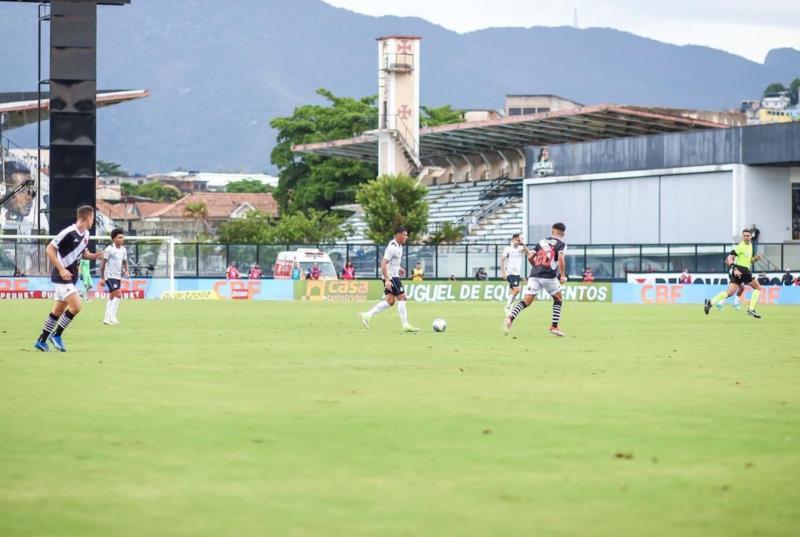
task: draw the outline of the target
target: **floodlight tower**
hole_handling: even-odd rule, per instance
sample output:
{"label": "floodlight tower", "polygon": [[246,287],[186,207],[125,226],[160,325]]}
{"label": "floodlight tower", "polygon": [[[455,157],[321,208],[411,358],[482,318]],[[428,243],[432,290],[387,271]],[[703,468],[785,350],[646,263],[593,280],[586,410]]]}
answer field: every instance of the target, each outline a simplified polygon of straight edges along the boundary
{"label": "floodlight tower", "polygon": [[420,37],[393,35],[378,38],[379,76],[379,128],[375,133],[379,142],[379,175],[404,173],[413,176],[419,175],[421,168],[419,153],[420,83]]}

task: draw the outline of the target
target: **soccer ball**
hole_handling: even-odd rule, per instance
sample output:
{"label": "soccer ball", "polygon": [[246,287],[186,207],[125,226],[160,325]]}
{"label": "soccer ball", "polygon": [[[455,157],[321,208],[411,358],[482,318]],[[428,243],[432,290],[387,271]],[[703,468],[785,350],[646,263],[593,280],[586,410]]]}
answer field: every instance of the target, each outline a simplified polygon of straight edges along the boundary
{"label": "soccer ball", "polygon": [[433,321],[433,323],[432,327],[435,332],[444,332],[446,329],[447,325],[445,320],[440,318],[438,318]]}

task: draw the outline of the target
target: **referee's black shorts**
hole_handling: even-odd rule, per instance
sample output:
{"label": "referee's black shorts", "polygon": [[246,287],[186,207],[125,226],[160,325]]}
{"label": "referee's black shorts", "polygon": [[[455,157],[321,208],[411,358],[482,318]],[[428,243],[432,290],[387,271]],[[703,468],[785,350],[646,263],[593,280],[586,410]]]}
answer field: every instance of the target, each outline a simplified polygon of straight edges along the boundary
{"label": "referee's black shorts", "polygon": [[[729,276],[731,283],[738,285],[748,285],[754,280],[752,273],[749,269],[739,266],[733,265],[729,271]],[[740,274],[738,277],[735,273],[734,270],[738,270]]]}
{"label": "referee's black shorts", "polygon": [[386,289],[386,280],[384,280],[384,294],[386,295],[390,294],[395,296],[399,296],[405,293],[402,281],[399,277],[394,277],[390,279],[391,283],[391,289]]}

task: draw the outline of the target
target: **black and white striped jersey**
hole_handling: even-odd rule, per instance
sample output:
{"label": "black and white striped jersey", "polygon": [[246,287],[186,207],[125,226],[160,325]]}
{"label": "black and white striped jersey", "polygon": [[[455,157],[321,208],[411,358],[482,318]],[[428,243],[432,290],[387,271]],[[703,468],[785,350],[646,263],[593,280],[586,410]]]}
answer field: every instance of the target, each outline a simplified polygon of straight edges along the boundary
{"label": "black and white striped jersey", "polygon": [[[78,231],[75,223],[63,230],[51,240],[50,244],[56,247],[57,251],[57,256],[62,266],[72,273],[72,278],[71,283],[76,283],[78,279],[79,272],[78,267],[83,254],[89,243],[90,233],[88,229],[83,232]],[[70,283],[62,279],[57,269],[54,266],[51,272],[51,281],[55,283]]]}

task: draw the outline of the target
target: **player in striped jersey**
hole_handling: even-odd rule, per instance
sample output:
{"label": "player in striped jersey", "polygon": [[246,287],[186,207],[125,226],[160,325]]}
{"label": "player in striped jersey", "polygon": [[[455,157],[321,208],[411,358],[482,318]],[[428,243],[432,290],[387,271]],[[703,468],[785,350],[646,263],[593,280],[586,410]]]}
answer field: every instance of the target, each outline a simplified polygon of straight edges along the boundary
{"label": "player in striped jersey", "polygon": [[102,253],[92,253],[87,250],[90,236],[90,229],[94,222],[94,209],[90,206],[81,206],[77,211],[77,222],[66,228],[53,238],[47,247],[46,254],[52,266],[51,278],[54,288],[54,298],[56,302],[46,320],[41,334],[34,345],[35,349],[45,352],[50,350],[47,343],[49,339],[58,351],[65,352],[66,348],[61,337],[63,333],[81,309],[80,295],[76,286],[79,273],[79,263],[81,259],[96,260]]}
{"label": "player in striped jersey", "polygon": [[420,330],[409,323],[406,305],[407,296],[400,277],[405,273],[402,264],[403,246],[408,238],[408,231],[404,226],[400,226],[395,229],[394,238],[387,244],[381,265],[381,270],[384,280],[385,287],[384,291],[385,299],[377,304],[369,311],[360,314],[362,323],[365,328],[369,329],[369,321],[373,316],[390,308],[396,303],[404,332],[416,332]]}

